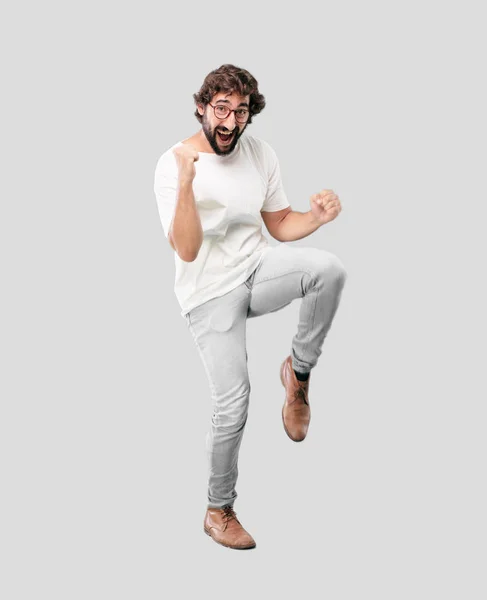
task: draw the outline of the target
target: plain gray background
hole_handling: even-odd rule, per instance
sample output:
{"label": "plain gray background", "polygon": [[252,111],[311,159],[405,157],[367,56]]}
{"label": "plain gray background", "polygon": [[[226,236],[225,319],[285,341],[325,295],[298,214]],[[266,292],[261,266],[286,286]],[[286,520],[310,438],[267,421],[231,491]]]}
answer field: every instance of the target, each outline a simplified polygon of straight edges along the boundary
{"label": "plain gray background", "polygon": [[[108,599],[295,597],[340,599],[482,599],[486,598],[485,386],[485,178],[486,152],[485,35],[479,2],[353,2],[280,4],[203,2],[178,6],[161,3],[28,3],[3,13],[2,191],[2,328],[1,503],[2,595],[3,599]],[[240,453],[237,514],[257,542],[257,549],[241,553],[218,546],[203,533],[206,491],[205,437],[212,411],[205,371],[174,294],[174,256],[159,221],[152,183],[157,159],[168,147],[198,130],[192,97],[208,72],[227,62],[246,68],[257,78],[268,105],[247,131],[268,141],[278,153],[286,192],[294,211],[309,211],[309,196],[325,187],[336,191],[344,208],[337,219],[294,245],[319,247],[336,253],[350,274],[338,313],[309,386],[312,420],[307,441],[296,445],[284,434],[280,412],[285,396],[278,374],[297,326],[299,301],[276,313],[248,321],[248,352],[252,387],[250,413]]]}

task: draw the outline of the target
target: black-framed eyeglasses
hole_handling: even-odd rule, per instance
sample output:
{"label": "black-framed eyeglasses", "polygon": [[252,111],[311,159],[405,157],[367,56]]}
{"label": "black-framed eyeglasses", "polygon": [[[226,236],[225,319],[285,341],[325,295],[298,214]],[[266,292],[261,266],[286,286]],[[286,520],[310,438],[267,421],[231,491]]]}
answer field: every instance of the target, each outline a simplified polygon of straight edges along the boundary
{"label": "black-framed eyeglasses", "polygon": [[207,103],[214,109],[214,114],[218,119],[223,120],[227,118],[231,112],[234,112],[236,121],[240,123],[244,123],[248,120],[249,116],[249,110],[244,108],[230,109],[229,107],[222,104],[212,105],[211,103]]}

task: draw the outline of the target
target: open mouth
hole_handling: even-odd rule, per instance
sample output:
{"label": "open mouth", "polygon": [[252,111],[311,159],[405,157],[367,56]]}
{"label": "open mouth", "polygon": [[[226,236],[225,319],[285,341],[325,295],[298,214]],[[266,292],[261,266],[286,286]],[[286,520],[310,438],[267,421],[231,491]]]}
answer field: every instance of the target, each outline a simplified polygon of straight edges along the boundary
{"label": "open mouth", "polygon": [[225,134],[223,133],[219,130],[217,130],[217,134],[222,144],[226,145],[230,143],[232,141],[234,134],[234,132]]}

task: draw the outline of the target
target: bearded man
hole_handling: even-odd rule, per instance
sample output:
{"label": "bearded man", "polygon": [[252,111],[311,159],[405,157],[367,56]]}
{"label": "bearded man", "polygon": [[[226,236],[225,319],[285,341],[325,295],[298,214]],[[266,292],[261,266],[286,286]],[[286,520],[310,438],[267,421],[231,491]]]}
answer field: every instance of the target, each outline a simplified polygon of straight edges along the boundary
{"label": "bearded man", "polygon": [[[246,320],[283,309],[295,299],[301,299],[298,324],[289,351],[280,368],[280,379],[285,389],[282,420],[286,435],[296,443],[305,440],[310,422],[309,374],[316,365],[339,304],[346,277],[344,265],[333,253],[312,247],[295,247],[285,244],[309,235],[338,216],[342,208],[339,198],[332,190],[325,189],[310,197],[310,210],[304,213],[293,211],[283,189],[278,158],[270,144],[247,133],[252,118],[265,108],[265,97],[259,92],[257,80],[246,70],[231,64],[224,64],[206,76],[198,93],[194,93],[195,115],[202,128],[189,138],[177,142],[163,153],[156,166],[154,189],[164,233],[175,253],[175,293],[203,363],[208,378],[213,412],[206,440],[209,465],[208,492],[204,531],[220,544],[235,549],[254,548],[256,543],[237,518],[234,508],[238,470],[238,454],[248,414],[250,384],[247,366]],[[281,243],[271,247],[262,232],[262,221],[271,236]]]}

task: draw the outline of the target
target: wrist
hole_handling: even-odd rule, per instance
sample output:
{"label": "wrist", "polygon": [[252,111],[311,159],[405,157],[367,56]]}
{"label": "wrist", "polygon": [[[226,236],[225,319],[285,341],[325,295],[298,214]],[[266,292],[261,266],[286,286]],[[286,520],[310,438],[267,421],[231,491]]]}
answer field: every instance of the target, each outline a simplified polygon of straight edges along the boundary
{"label": "wrist", "polygon": [[307,212],[307,214],[311,225],[316,227],[317,228],[324,224],[322,222],[316,218],[311,210]]}
{"label": "wrist", "polygon": [[194,179],[191,175],[187,174],[181,173],[178,178],[178,182],[181,188],[182,187],[188,187],[192,185]]}

